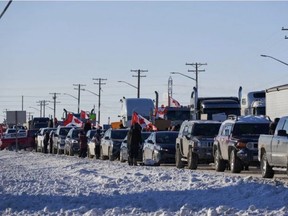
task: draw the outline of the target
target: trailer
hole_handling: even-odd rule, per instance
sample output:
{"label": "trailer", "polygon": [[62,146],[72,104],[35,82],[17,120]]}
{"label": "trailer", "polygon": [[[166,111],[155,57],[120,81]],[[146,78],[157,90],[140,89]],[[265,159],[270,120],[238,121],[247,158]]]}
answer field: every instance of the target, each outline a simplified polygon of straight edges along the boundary
{"label": "trailer", "polygon": [[287,101],[288,95],[288,84],[284,84],[286,85],[283,85],[272,87],[268,89],[266,89],[266,115],[268,116],[272,119],[274,119],[278,117],[287,116],[288,114],[288,99]]}

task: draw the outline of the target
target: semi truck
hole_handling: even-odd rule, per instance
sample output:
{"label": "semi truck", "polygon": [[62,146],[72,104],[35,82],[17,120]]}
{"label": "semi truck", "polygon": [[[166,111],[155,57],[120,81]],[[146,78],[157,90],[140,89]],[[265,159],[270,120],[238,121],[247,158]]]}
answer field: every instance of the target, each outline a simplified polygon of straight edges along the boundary
{"label": "semi truck", "polygon": [[134,111],[143,117],[148,120],[152,120],[152,118],[154,110],[155,109],[153,100],[149,98],[128,98],[122,97],[124,98],[120,100],[121,104],[121,109],[120,114],[119,116],[124,127],[130,127],[133,113]]}
{"label": "semi truck", "polygon": [[213,120],[222,121],[226,120],[228,115],[234,115],[239,116],[241,112],[241,107],[240,102],[242,95],[242,89],[241,85],[238,91],[238,97],[198,97],[198,92],[195,86],[191,95],[191,99],[190,101],[191,107],[190,112],[191,110],[191,119],[194,120]]}
{"label": "semi truck", "polygon": [[266,97],[265,90],[261,90],[259,91],[252,91],[247,93],[247,95],[242,97],[241,102],[241,114],[244,115],[266,115]]}

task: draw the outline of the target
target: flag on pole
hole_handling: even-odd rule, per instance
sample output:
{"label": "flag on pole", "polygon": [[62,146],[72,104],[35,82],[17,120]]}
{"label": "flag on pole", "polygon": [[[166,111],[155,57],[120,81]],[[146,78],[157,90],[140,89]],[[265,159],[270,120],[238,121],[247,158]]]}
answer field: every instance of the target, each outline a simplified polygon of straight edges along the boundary
{"label": "flag on pole", "polygon": [[89,117],[86,111],[81,110],[80,114],[80,118],[83,119],[89,119]]}
{"label": "flag on pole", "polygon": [[170,98],[170,106],[173,107],[181,107],[180,103],[176,100],[171,97]]}
{"label": "flag on pole", "polygon": [[83,126],[83,122],[72,114],[73,113],[69,113],[66,120],[64,122],[64,126],[74,126],[81,127]]}
{"label": "flag on pole", "polygon": [[136,122],[140,124],[142,128],[144,128],[148,130],[151,130],[156,131],[157,129],[155,125],[154,125],[148,120],[142,116],[135,112],[133,112],[131,123],[131,125],[135,124]]}

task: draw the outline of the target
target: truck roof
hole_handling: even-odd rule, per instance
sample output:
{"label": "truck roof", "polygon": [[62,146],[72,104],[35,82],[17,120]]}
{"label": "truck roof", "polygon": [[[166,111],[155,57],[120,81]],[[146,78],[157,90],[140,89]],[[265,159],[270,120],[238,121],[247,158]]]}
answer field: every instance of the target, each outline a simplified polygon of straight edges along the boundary
{"label": "truck roof", "polygon": [[271,121],[268,117],[264,116],[246,115],[248,116],[229,116],[229,119],[224,122],[230,121],[232,122],[247,123],[270,123]]}

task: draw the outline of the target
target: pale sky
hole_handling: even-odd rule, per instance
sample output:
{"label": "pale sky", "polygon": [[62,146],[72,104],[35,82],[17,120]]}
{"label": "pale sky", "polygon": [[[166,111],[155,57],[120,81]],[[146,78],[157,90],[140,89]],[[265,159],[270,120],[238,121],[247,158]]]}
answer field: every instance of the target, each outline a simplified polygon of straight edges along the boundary
{"label": "pale sky", "polygon": [[[101,124],[108,123],[108,116],[113,121],[118,121],[120,112],[120,99],[124,96],[128,98],[137,96],[137,89],[117,81],[122,80],[137,86],[137,78],[133,77],[132,68],[149,70],[141,80],[140,96],[155,99],[155,91],[159,91],[160,99],[167,91],[170,72],[176,71],[195,78],[195,74],[187,71],[195,68],[185,63],[208,63],[201,67],[205,72],[199,74],[199,96],[237,96],[239,86],[243,86],[243,93],[255,90],[262,90],[278,85],[287,84],[288,67],[270,58],[259,57],[263,54],[269,55],[288,63],[288,40],[284,40],[288,33],[281,28],[288,28],[288,1],[238,1],[147,1],[50,1],[13,1],[0,21],[0,65],[1,69],[0,94],[0,123],[5,117],[5,110],[22,110],[22,95],[24,99],[24,111],[33,112],[33,116],[39,116],[37,100],[52,100],[51,92],[61,93],[57,99],[57,118],[61,118],[64,109],[76,112],[78,107],[77,100],[63,93],[67,93],[77,97],[78,93],[72,84],[83,84],[86,89],[98,94],[98,86],[93,78],[107,79],[102,87],[101,98]],[[195,81],[180,75],[173,75],[173,97],[183,105],[188,105]],[[81,91],[80,109],[90,111],[95,104],[97,113],[98,97],[88,92]],[[1,13],[8,1],[0,1]],[[46,107],[46,115],[53,115],[53,110]],[[53,102],[47,106],[53,107]]]}

